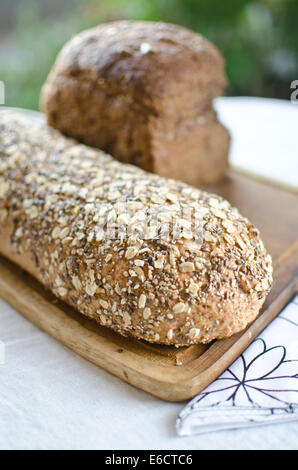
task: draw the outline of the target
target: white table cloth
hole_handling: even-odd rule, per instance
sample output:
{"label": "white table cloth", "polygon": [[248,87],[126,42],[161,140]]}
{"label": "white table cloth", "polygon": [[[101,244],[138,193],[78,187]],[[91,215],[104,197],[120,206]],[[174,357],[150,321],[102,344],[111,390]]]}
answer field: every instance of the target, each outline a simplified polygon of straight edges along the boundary
{"label": "white table cloth", "polygon": [[[34,326],[0,299],[0,382],[0,449],[187,449],[298,449],[298,422],[278,424],[256,428],[226,431],[188,437],[177,437],[175,426],[176,417],[186,404],[166,403],[125,383],[77,355]],[[237,166],[271,179],[278,179],[284,184],[298,187],[298,155],[296,139],[298,119],[298,106],[283,101],[251,98],[223,98],[216,101],[216,105],[222,120],[231,130],[233,139],[230,161]],[[5,343],[5,358],[2,356]]]}

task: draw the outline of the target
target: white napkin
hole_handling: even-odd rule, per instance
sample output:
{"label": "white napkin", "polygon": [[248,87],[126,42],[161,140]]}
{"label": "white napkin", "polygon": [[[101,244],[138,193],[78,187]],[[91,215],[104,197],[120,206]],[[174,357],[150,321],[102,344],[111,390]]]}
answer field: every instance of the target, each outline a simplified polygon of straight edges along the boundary
{"label": "white napkin", "polygon": [[227,429],[234,429],[287,421],[298,420],[298,294],[279,315],[229,368],[216,380],[190,402],[180,413],[176,422],[176,428],[179,435],[183,436]]}

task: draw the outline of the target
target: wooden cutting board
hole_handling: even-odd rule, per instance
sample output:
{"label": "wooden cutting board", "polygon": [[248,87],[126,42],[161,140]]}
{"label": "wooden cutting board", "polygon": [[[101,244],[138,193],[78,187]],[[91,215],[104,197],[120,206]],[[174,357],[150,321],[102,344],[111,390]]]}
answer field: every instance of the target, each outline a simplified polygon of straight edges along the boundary
{"label": "wooden cutting board", "polygon": [[262,238],[274,261],[274,285],[259,316],[246,330],[227,339],[213,342],[208,345],[201,345],[179,348],[151,345],[140,341],[124,338],[77,313],[71,308],[57,299],[32,277],[5,259],[0,257],[0,296],[29,320],[80,355],[129,383],[167,401],[182,401],[190,398],[202,390],[229,366],[250,343],[271,321],[281,310],[297,291],[298,251],[298,195],[268,183],[256,180],[243,174],[231,170],[221,183],[205,188],[223,196],[234,205],[260,229]]}

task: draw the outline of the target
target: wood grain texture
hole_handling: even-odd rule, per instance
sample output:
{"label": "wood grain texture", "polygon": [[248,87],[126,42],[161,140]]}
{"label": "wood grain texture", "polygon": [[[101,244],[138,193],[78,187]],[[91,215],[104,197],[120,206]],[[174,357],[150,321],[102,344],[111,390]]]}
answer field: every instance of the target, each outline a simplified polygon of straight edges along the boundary
{"label": "wood grain texture", "polygon": [[297,291],[298,251],[298,195],[230,170],[226,178],[218,184],[205,188],[221,195],[232,203],[260,229],[262,238],[268,250],[272,254],[275,266],[273,287],[258,318],[244,331],[224,340],[214,342],[208,345],[196,345],[177,349],[172,347],[151,345],[144,342],[122,337],[107,328],[101,326],[77,313],[71,308],[57,299],[34,279],[9,261],[0,257],[0,296],[33,323],[82,356],[131,384],[165,400],[178,401],[189,399],[202,390],[230,365],[250,343],[272,320]]}

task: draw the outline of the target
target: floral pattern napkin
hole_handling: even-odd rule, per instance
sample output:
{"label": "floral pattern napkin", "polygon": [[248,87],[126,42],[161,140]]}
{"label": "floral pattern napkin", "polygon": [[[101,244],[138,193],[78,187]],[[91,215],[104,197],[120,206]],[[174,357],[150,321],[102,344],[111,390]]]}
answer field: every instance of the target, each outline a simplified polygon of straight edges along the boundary
{"label": "floral pattern napkin", "polygon": [[191,401],[179,414],[176,424],[177,433],[182,436],[209,432],[227,429],[232,429],[294,420],[298,420],[298,295],[296,295],[280,314],[222,375]]}

